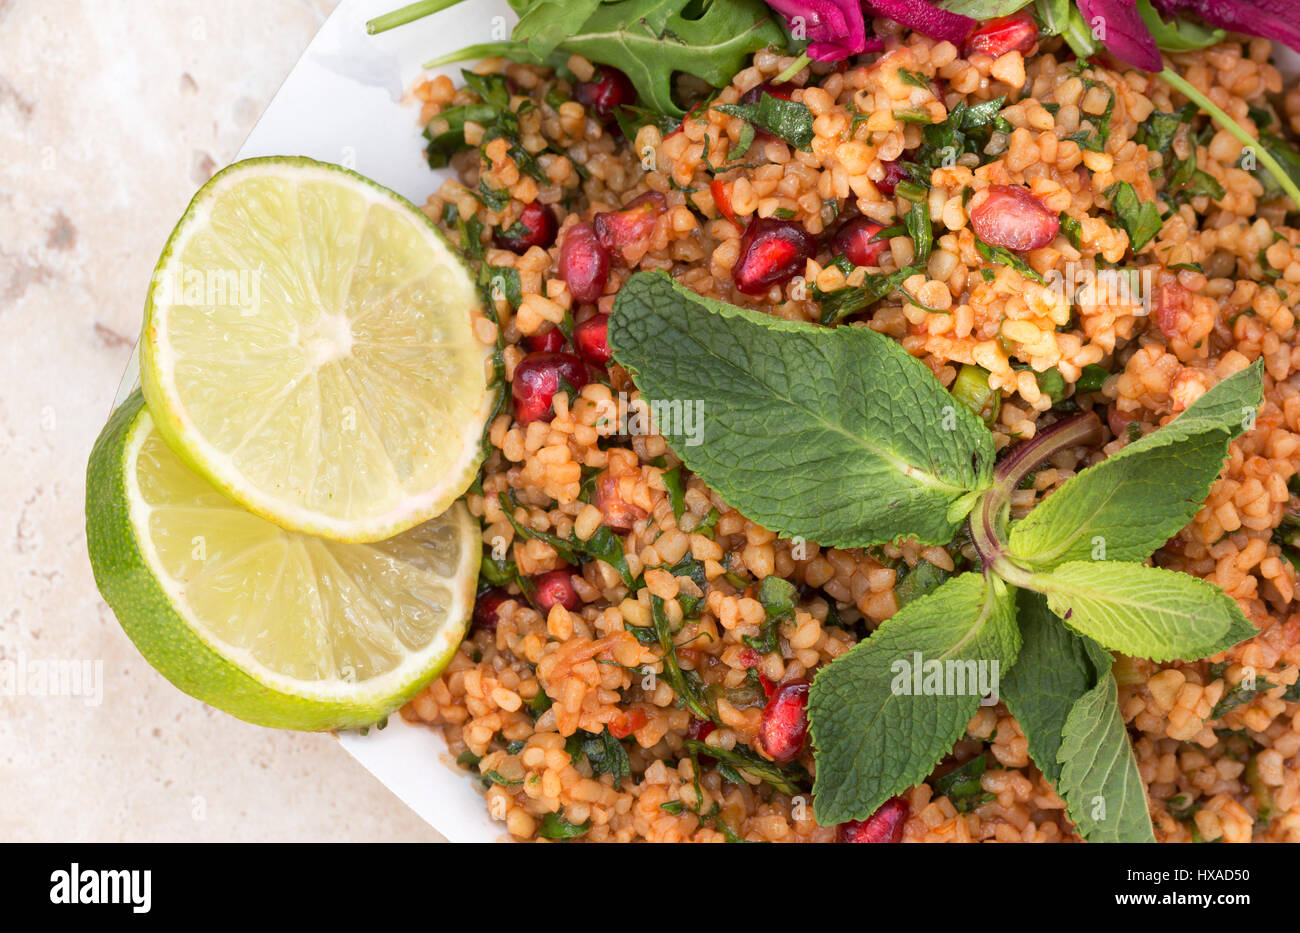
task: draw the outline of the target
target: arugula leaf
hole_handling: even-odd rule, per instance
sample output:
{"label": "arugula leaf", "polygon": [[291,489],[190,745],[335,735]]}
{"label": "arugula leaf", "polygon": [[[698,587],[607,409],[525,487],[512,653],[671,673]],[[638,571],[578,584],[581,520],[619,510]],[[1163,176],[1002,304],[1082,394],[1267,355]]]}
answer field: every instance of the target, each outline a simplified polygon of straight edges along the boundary
{"label": "arugula leaf", "polygon": [[1016,593],[1017,616],[1022,642],[1016,664],[1000,681],[1000,696],[1026,736],[1031,757],[1047,779],[1060,791],[1060,749],[1065,722],[1074,705],[1096,682],[1086,639],[1070,631],[1048,608],[1045,596],[1022,588]]}
{"label": "arugula leaf", "polygon": [[1105,197],[1110,200],[1112,208],[1120,225],[1128,234],[1133,252],[1138,252],[1158,234],[1164,225],[1159,210],[1154,202],[1140,202],[1136,193],[1130,182],[1118,181],[1104,191]]}
{"label": "arugula leaf", "polygon": [[962,495],[988,487],[993,456],[992,437],[970,412],[956,405],[926,367],[890,338],[863,327],[827,328],[787,321],[699,296],[659,272],[635,274],[618,293],[608,335],[617,361],[631,372],[645,398],[705,399],[704,444],[691,444],[675,425],[666,425],[665,438],[685,464],[743,514],[779,534],[800,535],[830,547],[856,547],[882,543],[907,534],[929,543],[950,542],[960,522],[947,518],[948,507]]}
{"label": "arugula leaf", "polygon": [[782,139],[799,150],[810,151],[813,138],[813,115],[807,106],[799,102],[779,98],[764,92],[756,104],[719,105],[715,109],[732,116],[737,117]]}
{"label": "arugula leaf", "polygon": [[1176,659],[1194,660],[1222,652],[1257,633],[1236,602],[1218,587],[1198,577],[1169,570],[1117,561],[1076,561],[1060,565],[1048,573],[1035,576],[1033,586],[1046,595],[1050,609],[1072,629],[1117,652],[1160,661]]}
{"label": "arugula leaf", "polygon": [[513,40],[527,43],[530,52],[539,59],[546,58],[570,35],[578,31],[603,0],[534,0],[529,3],[511,3],[521,17],[510,35]]}
{"label": "arugula leaf", "polygon": [[1067,804],[1067,813],[1081,835],[1093,842],[1155,842],[1143,783],[1118,703],[1118,688],[1110,669],[1111,657],[1091,643],[1087,649],[1097,675],[1097,683],[1074,704],[1064,724],[1059,755],[1061,767],[1060,785]]}
{"label": "arugula leaf", "polygon": [[672,98],[672,77],[676,71],[690,74],[717,88],[725,87],[734,75],[747,65],[751,54],[769,46],[785,47],[787,39],[783,30],[762,0],[732,0],[709,3],[697,17],[695,0],[621,0],[603,3],[555,48],[621,69],[633,83],[641,103],[667,115],[681,116],[685,113]]}
{"label": "arugula leaf", "polygon": [[950,580],[937,590],[913,602],[886,621],[868,638],[815,674],[807,710],[818,763],[813,801],[818,824],[829,825],[867,817],[889,798],[923,780],[959,738],[980,703],[979,691],[968,682],[960,688],[909,696],[913,681],[910,669],[920,655],[923,666],[937,662],[947,675],[959,669],[966,677],[978,662],[997,662],[1003,671],[1014,664],[1020,643],[1011,591],[1000,581],[969,572]]}
{"label": "arugula leaf", "polygon": [[1098,559],[1142,562],[1191,521],[1205,500],[1227,457],[1230,441],[1241,434],[1261,402],[1262,362],[1258,361],[1211,388],[1169,424],[1129,444],[1113,456],[1080,472],[1051,494],[1022,520],[1012,526],[1008,541],[1010,554],[1035,569],[1046,569],[1068,561]]}

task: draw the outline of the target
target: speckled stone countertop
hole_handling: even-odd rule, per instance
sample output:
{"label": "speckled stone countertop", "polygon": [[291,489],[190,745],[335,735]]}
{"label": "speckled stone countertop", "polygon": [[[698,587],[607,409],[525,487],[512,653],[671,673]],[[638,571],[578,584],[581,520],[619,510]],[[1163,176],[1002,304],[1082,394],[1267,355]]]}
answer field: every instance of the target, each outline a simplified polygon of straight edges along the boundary
{"label": "speckled stone countertop", "polygon": [[235,840],[436,841],[442,839],[326,736],[278,732],[247,725],[185,696],[152,671],[123,634],[94,587],[84,546],[84,467],[137,336],[146,285],[162,244],[197,187],[232,156],[333,5],[333,0],[170,0],[0,0],[0,550],[0,658],[11,670],[34,661],[86,661],[91,696],[36,696],[0,682],[0,841]]}

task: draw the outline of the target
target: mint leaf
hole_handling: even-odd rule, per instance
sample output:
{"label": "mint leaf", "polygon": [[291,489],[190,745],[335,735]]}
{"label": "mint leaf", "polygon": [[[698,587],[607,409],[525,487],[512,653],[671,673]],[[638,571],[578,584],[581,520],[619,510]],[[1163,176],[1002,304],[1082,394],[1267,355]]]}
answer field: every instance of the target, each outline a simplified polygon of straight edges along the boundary
{"label": "mint leaf", "polygon": [[1178,572],[1131,563],[1078,561],[1064,564],[1047,573],[1034,575],[1033,585],[1046,595],[1050,609],[1075,631],[1088,636],[1111,650],[1158,661],[1175,659],[1194,660],[1216,654],[1256,634],[1256,629],[1246,618],[1237,603],[1216,586],[1200,578]]}
{"label": "mint leaf", "polygon": [[1240,435],[1261,401],[1262,364],[1258,362],[1215,385],[1172,422],[1130,444],[1116,454],[1067,481],[1010,530],[1008,553],[1038,570],[1077,560],[1144,560],[1195,517],[1223,466],[1231,439]]}
{"label": "mint leaf", "polygon": [[[980,574],[968,573],[952,579],[937,590],[907,605],[849,652],[818,671],[811,688],[808,710],[817,766],[814,799],[816,821],[824,827],[868,816],[889,798],[923,780],[960,737],[979,704],[982,689],[1013,664],[1020,644],[1011,591],[999,580],[986,581]],[[919,652],[922,695],[913,694]],[[932,677],[936,664],[942,676],[936,694]],[[985,685],[976,675],[983,663]]]}
{"label": "mint leaf", "polygon": [[1049,609],[1043,595],[1020,589],[1017,593],[1017,617],[1023,642],[1015,666],[1003,677],[1000,687],[1001,697],[1026,736],[1031,757],[1047,779],[1055,786],[1059,785],[1061,770],[1058,758],[1065,722],[1073,706],[1095,683],[1096,679],[1085,639],[1071,632]]}
{"label": "mint leaf", "polygon": [[1121,227],[1129,236],[1132,252],[1137,253],[1161,231],[1163,224],[1158,206],[1151,201],[1144,202],[1139,199],[1134,188],[1129,182],[1119,181],[1110,186],[1104,193],[1106,198],[1110,200],[1112,209]]}
{"label": "mint leaf", "polygon": [[1118,705],[1117,684],[1109,668],[1111,657],[1093,645],[1089,652],[1098,668],[1098,683],[1075,703],[1065,722],[1059,755],[1061,770],[1058,789],[1066,801],[1068,814],[1080,835],[1092,842],[1155,842],[1144,786],[1136,764],[1131,743]]}
{"label": "mint leaf", "polygon": [[737,117],[782,139],[797,149],[810,151],[813,138],[813,115],[807,106],[799,102],[779,98],[763,92],[758,103],[750,104],[718,105],[715,109],[732,116]]}
{"label": "mint leaf", "polygon": [[827,546],[858,548],[912,535],[929,544],[950,542],[960,523],[947,518],[948,506],[967,492],[988,488],[994,454],[991,435],[970,412],[954,402],[926,367],[889,338],[864,327],[821,328],[782,320],[697,295],[661,273],[637,273],[623,286],[616,299],[608,336],[617,361],[631,372],[644,398],[670,412],[672,403],[698,403],[703,425],[686,425],[684,418],[664,417],[658,428],[685,465],[745,516],[782,535],[804,537]]}

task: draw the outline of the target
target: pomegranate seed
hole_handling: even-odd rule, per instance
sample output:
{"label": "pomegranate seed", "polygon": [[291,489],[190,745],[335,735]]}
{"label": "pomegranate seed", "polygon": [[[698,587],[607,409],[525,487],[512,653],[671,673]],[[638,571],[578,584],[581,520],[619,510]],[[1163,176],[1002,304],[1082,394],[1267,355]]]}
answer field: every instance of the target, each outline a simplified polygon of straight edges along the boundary
{"label": "pomegranate seed", "polygon": [[762,94],[766,93],[770,96],[783,100],[790,100],[797,86],[789,83],[774,84],[764,81],[744,93],[739,100],[740,104],[748,105],[760,103]]}
{"label": "pomegranate seed", "polygon": [[971,222],[975,233],[984,243],[1019,251],[1038,249],[1051,243],[1059,229],[1059,216],[1050,210],[1024,186],[993,185],[986,189],[987,196],[974,205],[970,213]]}
{"label": "pomegranate seed", "polygon": [[752,648],[746,646],[739,654],[738,658],[744,669],[760,667],[762,663],[762,656],[759,652]]}
{"label": "pomegranate seed", "polygon": [[609,252],[600,242],[592,226],[584,222],[578,222],[568,229],[561,248],[558,265],[560,277],[565,281],[574,300],[586,303],[594,302],[601,297],[608,279],[610,260]]}
{"label": "pomegranate seed", "polygon": [[553,327],[547,331],[530,335],[524,339],[530,352],[554,353],[563,350],[566,341],[563,333],[557,327]]}
{"label": "pomegranate seed", "polygon": [[636,706],[624,713],[620,713],[618,718],[608,723],[607,728],[610,734],[617,739],[622,739],[642,728],[648,721],[648,717],[644,709]]}
{"label": "pomegranate seed", "polygon": [[498,615],[500,607],[507,599],[515,599],[503,587],[493,587],[477,596],[472,618],[472,631],[478,631],[495,632],[498,620]]}
{"label": "pomegranate seed", "polygon": [[880,255],[889,248],[888,240],[874,238],[884,227],[880,224],[863,217],[858,217],[845,224],[837,233],[833,241],[833,252],[845,255],[854,266],[878,266]]}
{"label": "pomegranate seed", "polygon": [[758,742],[763,752],[770,758],[779,762],[789,761],[797,757],[803,746],[808,726],[806,708],[810,686],[806,679],[788,681],[778,686],[764,709],[758,732]]}
{"label": "pomegranate seed", "polygon": [[574,611],[582,607],[582,602],[572,583],[573,569],[568,566],[532,577],[536,587],[536,601],[542,612],[548,612],[554,605],[562,605],[566,610]]}
{"label": "pomegranate seed", "polygon": [[1179,316],[1192,311],[1192,293],[1174,278],[1161,283],[1157,290],[1155,305],[1155,316],[1157,325],[1161,333],[1168,339],[1173,339],[1178,333]]}
{"label": "pomegranate seed", "polygon": [[520,255],[526,253],[531,247],[536,246],[546,249],[554,243],[558,226],[555,214],[551,209],[534,201],[525,205],[517,222],[506,230],[495,228],[493,235],[493,243],[498,248],[508,250]]}
{"label": "pomegranate seed", "polygon": [[892,197],[898,182],[905,180],[909,177],[908,173],[898,161],[887,161],[883,163],[885,170],[885,175],[880,181],[876,182],[876,189],[888,197]]}
{"label": "pomegranate seed", "polygon": [[615,531],[628,532],[637,521],[647,517],[647,512],[639,506],[626,501],[619,492],[619,478],[605,469],[598,477],[595,486],[595,504],[602,514],[604,523]]}
{"label": "pomegranate seed", "polygon": [[608,341],[608,314],[599,313],[580,323],[574,328],[573,337],[576,350],[588,363],[598,366],[605,366],[613,356]]}
{"label": "pomegranate seed", "polygon": [[619,211],[597,213],[593,220],[595,234],[601,245],[612,254],[617,256],[630,247],[640,247],[640,252],[644,253],[647,242],[653,233],[658,220],[666,209],[666,199],[661,193],[652,191],[643,194],[634,199]]}
{"label": "pomegranate seed", "polygon": [[839,825],[836,829],[836,841],[842,843],[898,843],[902,841],[904,827],[910,812],[910,803],[902,796],[892,798],[884,803],[873,815],[862,821],[850,821]]}
{"label": "pomegranate seed", "polygon": [[1027,53],[1032,50],[1038,39],[1039,34],[1037,24],[1028,13],[1023,12],[992,20],[970,33],[965,42],[965,57],[969,58],[977,51],[996,58],[1013,51]]}
{"label": "pomegranate seed", "polygon": [[511,389],[516,420],[523,426],[537,420],[548,421],[554,416],[552,401],[561,384],[561,377],[576,390],[582,389],[588,382],[588,368],[578,356],[566,353],[530,353],[516,366]]}
{"label": "pomegranate seed", "polygon": [[617,108],[622,105],[630,105],[636,103],[637,97],[634,85],[624,73],[607,65],[600,65],[591,82],[580,82],[574,86],[574,98],[606,126],[616,125],[615,116]]}
{"label": "pomegranate seed", "polygon": [[754,295],[761,294],[773,285],[785,283],[803,271],[806,261],[815,251],[814,240],[798,222],[756,217],[750,223],[741,239],[740,252],[731,273],[737,289],[744,294]]}

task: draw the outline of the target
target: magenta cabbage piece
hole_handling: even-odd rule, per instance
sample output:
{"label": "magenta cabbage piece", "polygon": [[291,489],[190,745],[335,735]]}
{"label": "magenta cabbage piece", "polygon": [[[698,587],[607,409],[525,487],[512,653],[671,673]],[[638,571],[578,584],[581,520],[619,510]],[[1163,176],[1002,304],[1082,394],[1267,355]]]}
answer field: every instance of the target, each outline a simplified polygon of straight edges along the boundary
{"label": "magenta cabbage piece", "polygon": [[1209,24],[1235,32],[1269,38],[1285,44],[1300,52],[1300,8],[1294,0],[1154,0],[1154,5],[1162,11],[1170,15],[1194,13]]}
{"label": "magenta cabbage piece", "polygon": [[[799,24],[797,20],[801,18],[805,37],[810,41],[806,53],[817,61],[834,61],[867,51],[868,45],[860,0],[767,0],[768,5],[783,16],[792,30]],[[874,41],[873,47],[882,47],[878,39]]]}
{"label": "magenta cabbage piece", "polygon": [[891,19],[906,27],[937,40],[946,40],[960,46],[968,34],[979,24],[976,20],[938,8],[923,0],[868,0],[866,5],[875,15]]}
{"label": "magenta cabbage piece", "polygon": [[1138,11],[1134,0],[1077,0],[1077,5],[1088,27],[1101,35],[1102,45],[1116,58],[1128,64],[1148,71],[1159,72],[1163,67],[1161,56],[1154,39]]}

